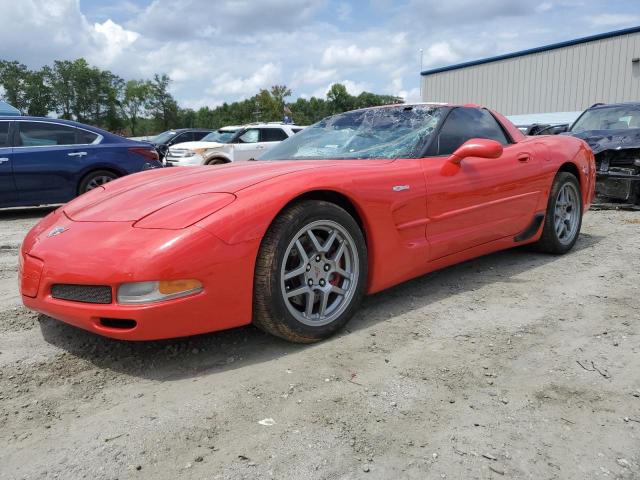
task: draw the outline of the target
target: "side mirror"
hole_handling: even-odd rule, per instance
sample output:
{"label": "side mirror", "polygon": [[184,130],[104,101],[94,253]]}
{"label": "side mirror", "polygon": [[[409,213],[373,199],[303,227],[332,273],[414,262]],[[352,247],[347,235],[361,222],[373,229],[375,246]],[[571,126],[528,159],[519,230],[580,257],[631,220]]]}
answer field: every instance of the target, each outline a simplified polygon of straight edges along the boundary
{"label": "side mirror", "polygon": [[475,138],[467,141],[458,148],[449,158],[449,162],[458,165],[465,158],[469,157],[492,158],[497,158],[501,156],[503,152],[503,147],[498,141],[487,139]]}

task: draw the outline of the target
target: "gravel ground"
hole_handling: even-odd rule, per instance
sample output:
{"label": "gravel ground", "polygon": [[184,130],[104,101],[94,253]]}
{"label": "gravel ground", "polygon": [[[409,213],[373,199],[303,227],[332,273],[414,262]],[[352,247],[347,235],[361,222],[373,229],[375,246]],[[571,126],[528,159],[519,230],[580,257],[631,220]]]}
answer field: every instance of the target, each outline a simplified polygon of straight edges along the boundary
{"label": "gravel ground", "polygon": [[437,272],[368,298],[363,308],[339,336],[313,346],[291,345],[250,328],[163,342],[127,343],[101,338],[27,311],[20,304],[16,281],[18,246],[24,234],[46,210],[0,212],[0,479],[28,478],[93,479],[157,478],[232,479],[444,478],[455,479],[640,479],[640,217],[634,212],[598,211],[586,215],[582,235],[573,253],[557,258],[519,249],[498,253]]}

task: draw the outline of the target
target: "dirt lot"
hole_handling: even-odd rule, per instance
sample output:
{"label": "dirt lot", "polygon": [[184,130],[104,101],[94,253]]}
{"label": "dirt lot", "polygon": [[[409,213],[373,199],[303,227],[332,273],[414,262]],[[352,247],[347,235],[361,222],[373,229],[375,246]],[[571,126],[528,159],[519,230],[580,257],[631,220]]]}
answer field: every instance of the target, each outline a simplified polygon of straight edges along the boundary
{"label": "dirt lot", "polygon": [[324,343],[306,347],[287,344],[250,328],[186,339],[147,343],[125,343],[101,338],[27,311],[20,305],[16,283],[17,253],[23,234],[45,213],[37,210],[0,214],[0,478],[116,479],[135,478],[253,479],[424,478],[474,479],[505,478],[550,479],[640,479],[640,215],[632,212],[589,212],[576,250],[563,257],[546,256],[521,249],[496,254],[432,274],[369,298],[346,332]]}

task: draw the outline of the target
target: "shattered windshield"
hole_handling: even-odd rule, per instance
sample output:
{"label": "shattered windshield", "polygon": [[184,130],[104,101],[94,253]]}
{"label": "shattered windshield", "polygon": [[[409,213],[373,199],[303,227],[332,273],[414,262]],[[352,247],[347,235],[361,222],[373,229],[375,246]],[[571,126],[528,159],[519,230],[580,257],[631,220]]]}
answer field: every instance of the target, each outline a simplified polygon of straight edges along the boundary
{"label": "shattered windshield", "polygon": [[592,130],[612,130],[640,128],[640,107],[634,106],[620,106],[616,107],[597,108],[588,110],[580,117],[576,121],[569,131],[575,133]]}
{"label": "shattered windshield", "polygon": [[222,143],[227,143],[234,137],[238,130],[218,130],[208,134],[200,140],[202,141]]}
{"label": "shattered windshield", "polygon": [[327,118],[305,129],[274,147],[261,156],[258,160],[325,159],[369,159],[418,158],[442,116],[444,112],[443,108],[430,105],[418,106],[398,106],[367,109],[348,112]]}

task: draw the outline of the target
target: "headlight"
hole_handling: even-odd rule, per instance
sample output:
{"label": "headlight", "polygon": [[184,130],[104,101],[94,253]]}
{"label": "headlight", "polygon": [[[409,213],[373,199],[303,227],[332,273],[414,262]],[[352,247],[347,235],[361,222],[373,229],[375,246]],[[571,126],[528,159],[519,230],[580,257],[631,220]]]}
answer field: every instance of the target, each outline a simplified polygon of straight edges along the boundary
{"label": "headlight", "polygon": [[195,152],[190,150],[184,149],[169,149],[169,153],[167,154],[171,157],[178,158],[184,158],[191,157],[195,155]]}
{"label": "headlight", "polygon": [[117,292],[117,302],[121,304],[133,304],[150,303],[184,297],[203,291],[203,286],[200,281],[193,279],[185,279],[183,280],[172,280],[150,281],[125,283],[119,286]]}

